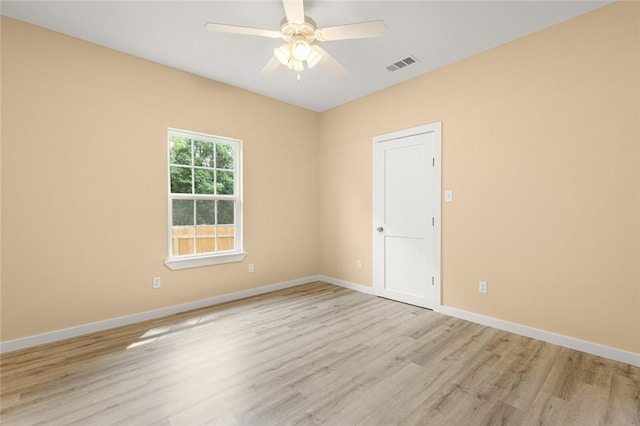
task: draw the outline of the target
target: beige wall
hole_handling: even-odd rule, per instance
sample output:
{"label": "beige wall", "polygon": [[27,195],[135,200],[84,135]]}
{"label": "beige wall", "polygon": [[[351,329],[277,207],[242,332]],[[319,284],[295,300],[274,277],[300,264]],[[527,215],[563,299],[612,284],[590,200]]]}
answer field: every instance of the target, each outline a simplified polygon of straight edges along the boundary
{"label": "beige wall", "polygon": [[[443,121],[443,188],[455,190],[454,204],[443,204],[443,301],[446,305],[640,353],[640,13],[638,4],[618,3],[327,112],[318,114],[2,17],[2,272],[2,341],[321,273],[340,279],[371,286],[371,142],[372,136],[435,121]],[[250,256],[242,263],[170,272],[162,263],[166,256],[166,127],[176,127],[244,139],[246,246]],[[479,279],[489,280],[490,293],[480,297],[476,286]],[[162,276],[162,290],[151,290],[152,276]],[[256,263],[256,273],[248,274],[247,263]],[[362,259],[362,269],[356,269],[356,259]]]}
{"label": "beige wall", "polygon": [[[620,2],[329,111],[320,115],[320,184],[321,274],[371,286],[371,144],[372,136],[436,121],[443,122],[443,188],[454,190],[454,203],[443,203],[442,254],[443,304],[453,307],[626,350],[640,353],[640,55],[640,4]],[[489,281],[489,293],[481,296],[477,290],[479,280]],[[355,268],[357,258],[363,259],[361,271]]]}
{"label": "beige wall", "polygon": [[[215,82],[2,17],[2,221],[2,341],[317,274],[318,268],[317,194],[309,188],[317,188],[317,114]],[[162,263],[167,256],[166,128],[172,127],[244,139],[245,249],[250,253],[243,263],[170,272]],[[151,278],[160,275],[163,288],[152,291]],[[256,273],[248,273],[247,263],[255,263]]]}

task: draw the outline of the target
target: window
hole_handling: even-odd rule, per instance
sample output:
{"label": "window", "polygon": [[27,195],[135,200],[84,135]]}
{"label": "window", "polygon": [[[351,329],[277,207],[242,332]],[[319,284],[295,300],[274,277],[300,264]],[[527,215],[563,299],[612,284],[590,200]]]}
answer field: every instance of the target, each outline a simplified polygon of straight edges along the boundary
{"label": "window", "polygon": [[241,140],[232,139],[178,130],[168,129],[169,179],[169,258],[165,263],[172,269],[179,269],[216,264],[241,261],[246,255],[242,250],[241,149]]}

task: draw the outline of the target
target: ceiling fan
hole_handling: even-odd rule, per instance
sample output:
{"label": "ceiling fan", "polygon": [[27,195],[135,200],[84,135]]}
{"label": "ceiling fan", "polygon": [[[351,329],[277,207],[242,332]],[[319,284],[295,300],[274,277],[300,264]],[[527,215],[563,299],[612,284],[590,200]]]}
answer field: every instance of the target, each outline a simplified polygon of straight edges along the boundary
{"label": "ceiling fan", "polygon": [[315,22],[304,14],[303,0],[283,0],[285,16],[281,23],[280,31],[208,22],[205,27],[208,31],[257,36],[272,38],[282,38],[286,43],[275,49],[273,57],[261,69],[260,74],[270,74],[281,65],[292,71],[299,72],[305,69],[305,62],[307,68],[311,68],[319,63],[330,71],[339,75],[347,72],[342,64],[330,55],[315,42],[376,37],[382,36],[387,28],[383,21],[370,21],[322,28],[318,28]]}

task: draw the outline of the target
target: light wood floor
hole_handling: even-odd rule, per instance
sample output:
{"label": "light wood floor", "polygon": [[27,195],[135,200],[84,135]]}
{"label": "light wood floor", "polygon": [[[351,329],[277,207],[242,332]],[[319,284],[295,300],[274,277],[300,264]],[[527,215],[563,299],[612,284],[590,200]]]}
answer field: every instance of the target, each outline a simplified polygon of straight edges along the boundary
{"label": "light wood floor", "polygon": [[320,283],[300,287],[4,355],[1,360],[1,422],[8,425],[54,424],[261,425],[320,424],[343,425],[384,425],[407,424],[459,425],[528,424],[571,425],[640,425],[640,368],[634,367],[434,313],[434,312]]}

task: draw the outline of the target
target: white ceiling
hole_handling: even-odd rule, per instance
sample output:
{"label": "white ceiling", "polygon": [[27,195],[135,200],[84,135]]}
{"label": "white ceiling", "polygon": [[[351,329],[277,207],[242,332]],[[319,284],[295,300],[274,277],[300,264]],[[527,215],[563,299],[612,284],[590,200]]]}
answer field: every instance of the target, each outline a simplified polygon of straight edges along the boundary
{"label": "white ceiling", "polygon": [[[321,27],[373,20],[384,20],[388,31],[383,38],[323,42],[322,47],[343,64],[350,71],[344,76],[332,75],[320,66],[302,72],[300,83],[295,73],[282,67],[270,76],[258,74],[282,40],[248,36],[206,32],[204,25],[207,21],[278,30],[285,12],[279,0],[243,1],[4,1],[0,2],[1,14],[136,56],[222,82],[315,111],[322,111],[393,85],[608,4],[610,1],[354,1],[305,0],[305,13]],[[390,73],[387,66],[410,55],[416,56],[418,63]]]}

